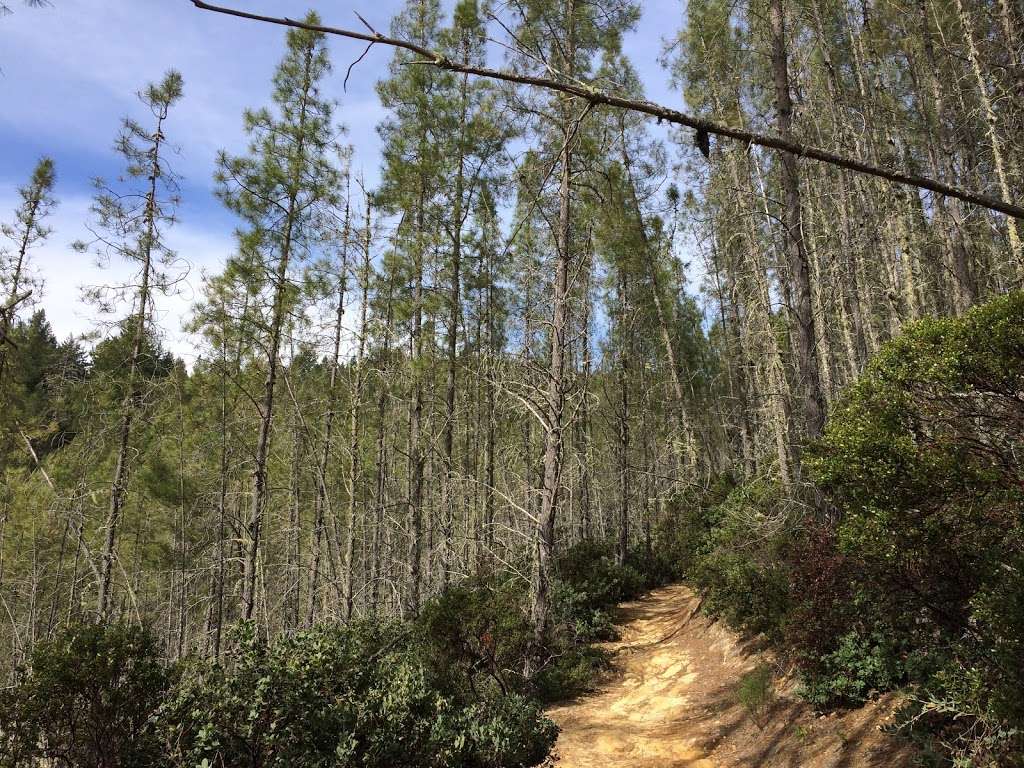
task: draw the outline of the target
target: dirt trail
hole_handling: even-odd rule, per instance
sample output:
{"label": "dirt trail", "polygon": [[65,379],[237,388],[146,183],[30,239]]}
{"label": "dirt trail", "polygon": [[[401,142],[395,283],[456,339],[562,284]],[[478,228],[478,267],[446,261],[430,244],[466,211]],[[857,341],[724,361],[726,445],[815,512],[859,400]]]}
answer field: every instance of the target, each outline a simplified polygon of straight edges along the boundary
{"label": "dirt trail", "polygon": [[795,696],[793,683],[781,679],[772,705],[756,722],[737,701],[735,691],[740,677],[767,658],[700,613],[697,597],[687,587],[676,585],[656,590],[643,598],[620,607],[617,622],[622,637],[607,647],[615,652],[616,672],[596,693],[548,711],[562,729],[550,764],[561,768],[722,768],[734,766],[836,768],[852,768],[911,765],[911,752],[878,729],[891,715],[895,702],[889,697],[842,716],[817,717]]}

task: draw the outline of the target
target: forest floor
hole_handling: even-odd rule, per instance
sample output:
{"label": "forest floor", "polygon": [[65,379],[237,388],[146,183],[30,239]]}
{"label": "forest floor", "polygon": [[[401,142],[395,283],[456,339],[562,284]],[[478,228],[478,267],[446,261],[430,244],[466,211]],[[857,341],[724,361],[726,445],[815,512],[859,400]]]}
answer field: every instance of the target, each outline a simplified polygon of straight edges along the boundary
{"label": "forest floor", "polygon": [[701,614],[698,597],[686,586],[674,585],[656,590],[638,600],[620,605],[616,619],[621,638],[605,646],[615,653],[614,671],[595,693],[553,708],[548,713],[562,730],[548,765],[563,768],[722,768],[738,766],[753,768],[854,768],[911,766],[913,754],[909,747],[880,729],[891,720],[897,703],[891,694],[852,711],[819,717],[797,695],[793,676],[776,677],[772,700],[756,718],[738,701],[737,688],[742,674],[772,660],[770,654]]}

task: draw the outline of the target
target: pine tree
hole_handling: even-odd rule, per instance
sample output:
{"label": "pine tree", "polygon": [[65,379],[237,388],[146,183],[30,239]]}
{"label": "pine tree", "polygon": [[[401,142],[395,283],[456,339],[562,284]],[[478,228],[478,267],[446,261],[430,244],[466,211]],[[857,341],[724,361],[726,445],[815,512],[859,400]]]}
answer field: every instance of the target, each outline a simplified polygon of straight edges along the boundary
{"label": "pine tree", "polygon": [[[426,460],[424,429],[424,375],[427,369],[425,327],[427,309],[426,276],[440,236],[437,192],[445,187],[442,144],[432,140],[435,123],[436,92],[446,76],[429,67],[409,65],[412,55],[399,50],[390,67],[391,76],[377,85],[381,101],[394,115],[378,128],[383,140],[384,169],[379,199],[387,211],[402,214],[396,238],[395,258],[386,263],[386,268],[400,270],[402,283],[411,285],[411,299],[398,305],[399,317],[409,323],[408,477],[406,497],[409,577],[405,603],[412,614],[418,613],[423,593],[424,476]],[[440,9],[436,0],[411,0],[391,25],[393,33],[427,46],[434,45],[440,33]]]}
{"label": "pine tree", "polygon": [[[455,485],[455,436],[462,420],[456,404],[458,388],[458,351],[463,322],[463,265],[466,227],[473,208],[472,203],[486,180],[497,172],[502,150],[510,137],[510,131],[500,127],[495,102],[495,88],[485,81],[471,81],[467,74],[444,77],[440,84],[434,114],[439,126],[442,140],[447,145],[442,155],[447,164],[446,175],[451,181],[451,189],[441,215],[448,242],[449,257],[445,269],[448,279],[448,312],[445,344],[446,366],[445,401],[442,435],[443,466],[442,505],[443,524],[442,583],[447,584],[454,545],[454,529],[458,515]],[[462,63],[479,65],[485,62],[487,30],[477,0],[463,0],[455,6],[452,26],[440,35],[440,43]]]}
{"label": "pine tree", "polygon": [[[556,95],[551,122],[536,127],[551,151],[550,163],[559,170],[554,214],[554,261],[552,267],[550,330],[548,334],[547,373],[542,394],[544,439],[540,505],[535,532],[532,607],[535,641],[541,644],[549,626],[550,587],[555,541],[556,519],[563,480],[567,398],[569,391],[569,335],[572,324],[570,275],[580,258],[580,245],[574,217],[574,162],[580,128],[590,109],[564,94]],[[521,48],[515,62],[517,67],[528,71],[545,61],[558,78],[574,83],[589,77],[594,52],[617,44],[618,36],[637,20],[638,8],[628,2],[578,3],[574,0],[539,0],[522,5],[515,36]]]}
{"label": "pine tree", "polygon": [[[153,129],[127,118],[115,146],[126,162],[126,178],[141,183],[141,188],[118,191],[97,180],[98,191],[92,210],[97,220],[96,239],[91,245],[104,258],[116,256],[137,265],[136,279],[128,285],[98,287],[91,290],[91,298],[112,310],[122,298],[132,301],[132,313],[122,322],[122,334],[130,341],[125,360],[127,375],[119,408],[119,425],[108,512],[104,526],[104,540],[100,556],[97,614],[100,621],[106,621],[110,613],[118,528],[125,506],[131,469],[131,441],[143,394],[141,384],[154,294],[172,291],[178,276],[165,270],[174,263],[175,255],[164,243],[164,230],[175,222],[174,210],[178,202],[176,177],[166,161],[167,141],[163,128],[171,108],[182,97],[183,82],[180,73],[170,70],[160,83],[151,84],[138,96],[153,115]],[[75,245],[81,251],[87,250],[91,244],[80,242]]]}
{"label": "pine tree", "polygon": [[4,251],[0,253],[4,260],[0,265],[3,269],[0,284],[5,295],[0,306],[0,403],[4,398],[4,376],[10,342],[8,338],[10,330],[16,322],[18,308],[31,294],[28,257],[31,249],[43,243],[52,232],[44,223],[55,207],[56,201],[52,194],[56,179],[53,160],[47,157],[39,159],[28,184],[17,191],[22,201],[14,216],[14,223],[0,226],[0,232],[13,243],[13,252]]}
{"label": "pine tree", "polygon": [[[245,523],[245,546],[241,618],[252,619],[257,603],[256,587],[262,528],[269,498],[268,462],[285,324],[298,299],[292,277],[297,262],[318,243],[322,231],[323,213],[336,204],[341,177],[335,159],[338,150],[332,103],[320,96],[319,83],[331,70],[323,35],[295,28],[287,33],[286,53],[274,76],[272,98],[274,109],[249,110],[245,115],[245,128],[250,137],[249,154],[237,158],[221,153],[217,178],[221,199],[246,225],[239,235],[240,249],[255,270],[266,277],[265,289],[269,304],[264,341],[265,375],[259,409],[259,427],[253,463],[251,500]],[[315,25],[319,19],[311,13],[305,21]]]}

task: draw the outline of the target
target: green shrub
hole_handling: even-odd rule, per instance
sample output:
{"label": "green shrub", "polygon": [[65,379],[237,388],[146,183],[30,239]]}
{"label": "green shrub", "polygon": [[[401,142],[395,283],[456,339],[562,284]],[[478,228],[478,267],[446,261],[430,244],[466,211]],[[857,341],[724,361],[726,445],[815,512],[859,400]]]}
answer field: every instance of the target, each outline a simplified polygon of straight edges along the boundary
{"label": "green shrub", "polygon": [[[486,704],[478,704],[466,710],[464,716],[467,726],[466,730],[472,747],[472,761],[466,764],[475,768],[520,768],[537,765],[546,758],[557,737],[558,728],[550,719],[546,718],[533,702],[524,697],[513,694]],[[449,762],[441,762],[439,766],[453,765]]]}
{"label": "green shrub", "polygon": [[580,696],[593,690],[596,684],[611,667],[611,654],[597,646],[587,645],[580,645],[551,650],[548,656],[544,659],[531,682],[530,690],[539,701],[549,704]]}
{"label": "green shrub", "polygon": [[578,645],[614,639],[615,633],[613,622],[608,610],[609,605],[600,600],[596,600],[593,592],[588,590],[588,584],[577,585],[558,580],[552,585],[552,603],[556,630],[564,644]]}
{"label": "green shrub", "polygon": [[924,754],[934,757],[936,762],[947,762],[950,757],[956,766],[977,766],[1006,768],[1024,765],[1024,727],[1019,723],[1008,722],[1002,718],[994,705],[980,669],[963,667],[956,659],[935,673],[900,712],[898,727],[920,746]]}
{"label": "green shrub", "polygon": [[[551,625],[541,648],[536,645],[529,615],[529,598],[524,585],[517,582],[500,583],[488,578],[455,586],[427,602],[417,623],[422,633],[425,650],[435,668],[444,670],[455,690],[468,689],[474,696],[495,696],[516,693],[532,695],[547,703],[585,693],[608,665],[608,654],[590,644],[615,637],[608,609],[624,591],[621,570],[602,557],[591,578],[584,576],[582,570],[572,576],[581,580],[574,584],[560,579],[552,583]],[[605,551],[586,544],[587,552]],[[533,670],[527,679],[526,669]]]}
{"label": "green shrub", "polygon": [[772,667],[768,664],[762,664],[742,676],[736,690],[737,701],[741,704],[759,727],[763,727],[763,720],[775,698]]}
{"label": "green shrub", "polygon": [[902,681],[904,672],[897,649],[892,639],[881,633],[875,633],[867,638],[851,632],[841,638],[835,650],[821,657],[814,673],[805,674],[803,697],[820,708],[830,708],[838,706],[859,706],[875,694],[893,689]]}
{"label": "green shrub", "polygon": [[319,628],[267,642],[252,623],[236,628],[226,666],[196,658],[170,668],[162,664],[150,635],[136,629],[84,627],[36,650],[30,671],[23,669],[14,687],[0,695],[0,766],[24,766],[43,759],[55,766],[109,768],[279,767],[299,765],[315,768],[519,768],[538,764],[549,754],[558,728],[544,715],[540,705],[588,691],[609,664],[609,654],[593,644],[615,637],[609,609],[664,579],[664,571],[645,569],[651,561],[632,553],[626,566],[617,565],[608,545],[587,543],[563,553],[552,589],[552,622],[548,634],[539,645],[533,635],[525,584],[490,576],[455,586],[427,602],[416,621],[368,621]]}
{"label": "green shrub", "polygon": [[371,768],[447,766],[466,768],[533,765],[541,761],[552,747],[557,731],[536,705],[516,694],[473,700],[472,692],[455,688],[449,670],[432,663],[430,654],[410,626],[366,623],[306,632],[268,644],[257,637],[251,625],[244,628],[232,669],[202,663],[188,671],[159,714],[175,766],[215,765],[281,767],[297,765],[328,768]]}
{"label": "green shrub", "polygon": [[[833,596],[849,595],[855,603],[801,593],[803,616],[817,615],[817,625],[830,628],[829,637],[810,643],[807,633],[791,633],[808,664],[809,694],[819,701],[853,701],[900,680],[900,670],[934,702],[923,719],[954,754],[985,753],[993,739],[1009,742],[1016,723],[1024,722],[1024,464],[1024,432],[1024,293],[1017,292],[976,307],[961,318],[929,319],[910,326],[882,349],[832,415],[823,438],[808,454],[806,465],[842,513],[832,544],[835,564],[825,586]],[[891,659],[895,648],[901,649],[900,665]]]}
{"label": "green shrub", "polygon": [[653,532],[654,550],[660,560],[668,563],[668,580],[679,578],[693,578],[700,559],[707,555],[711,548],[712,533],[720,521],[719,509],[737,485],[732,475],[723,474],[716,478],[708,489],[696,489],[683,492],[670,499],[667,505],[667,514],[660,518]]}
{"label": "green shrub", "polygon": [[783,497],[778,487],[762,482],[754,482],[734,489],[725,500],[708,515],[717,521],[708,537],[704,553],[697,556],[692,571],[693,578],[703,593],[705,609],[713,615],[722,617],[732,627],[739,630],[764,634],[773,639],[779,639],[790,606],[789,579],[786,560],[797,531],[796,514]]}
{"label": "green shrub", "polygon": [[131,768],[163,765],[158,735],[151,719],[169,684],[169,673],[161,663],[153,637],[144,629],[118,625],[114,626],[84,626],[69,630],[54,640],[38,644],[32,655],[30,665],[18,671],[13,686],[0,692],[0,766],[27,766],[40,761],[59,768]]}
{"label": "green shrub", "polygon": [[637,597],[649,587],[648,576],[634,564],[640,560],[633,554],[623,566],[616,564],[612,546],[605,542],[585,541],[560,553],[556,566],[557,576],[552,586],[552,613],[554,620],[549,635],[545,658],[532,682],[533,690],[541,701],[552,702],[580,695],[593,689],[594,685],[610,667],[610,654],[593,644],[614,639],[616,635],[610,609],[620,603]]}
{"label": "green shrub", "polygon": [[456,688],[465,687],[476,694],[524,692],[527,682],[524,677],[528,657],[533,651],[533,634],[530,622],[526,592],[518,582],[486,578],[452,587],[427,602],[417,622],[435,668],[446,670]]}
{"label": "green shrub", "polygon": [[611,545],[604,542],[584,541],[561,553],[557,559],[555,571],[558,581],[570,587],[578,596],[575,603],[584,609],[602,610],[638,596],[649,587],[642,570],[635,565],[640,558],[632,555],[623,566],[617,565]]}

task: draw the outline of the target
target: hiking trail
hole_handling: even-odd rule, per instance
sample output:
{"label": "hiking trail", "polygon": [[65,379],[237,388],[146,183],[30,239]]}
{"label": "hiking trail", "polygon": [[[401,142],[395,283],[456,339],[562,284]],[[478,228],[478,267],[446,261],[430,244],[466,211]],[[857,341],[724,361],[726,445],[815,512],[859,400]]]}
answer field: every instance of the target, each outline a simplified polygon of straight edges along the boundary
{"label": "hiking trail", "polygon": [[547,713],[562,729],[549,765],[558,768],[718,768],[731,767],[854,768],[911,765],[912,751],[879,728],[892,717],[896,699],[889,695],[847,713],[819,717],[797,696],[795,683],[786,675],[776,680],[770,703],[756,718],[738,702],[736,690],[743,674],[770,660],[769,655],[701,614],[698,597],[686,586],[672,584],[619,607],[616,622],[621,638],[604,646],[614,652],[614,670],[597,692],[553,708]]}

